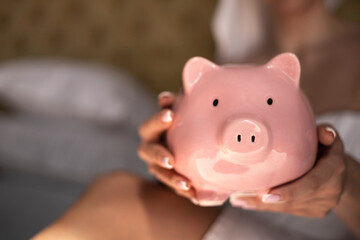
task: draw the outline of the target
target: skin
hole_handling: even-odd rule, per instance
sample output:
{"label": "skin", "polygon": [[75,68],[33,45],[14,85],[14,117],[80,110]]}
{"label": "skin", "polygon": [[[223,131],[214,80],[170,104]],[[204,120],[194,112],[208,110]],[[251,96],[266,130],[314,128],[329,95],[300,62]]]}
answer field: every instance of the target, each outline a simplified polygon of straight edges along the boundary
{"label": "skin", "polygon": [[[268,193],[257,196],[236,198],[231,201],[232,205],[244,208],[243,209],[281,212],[305,217],[318,218],[325,217],[333,208],[356,237],[360,237],[360,232],[358,227],[360,223],[360,207],[358,203],[360,200],[360,189],[358,188],[360,181],[360,165],[353,159],[349,156],[345,154],[342,142],[338,135],[330,125],[320,125],[318,129],[319,146],[317,160],[314,168],[302,177],[291,182],[271,189]],[[192,199],[196,194],[193,188],[188,191],[181,190],[174,183],[176,179],[186,179],[173,170],[164,169],[161,159],[165,156],[169,156],[170,162],[174,161],[173,156],[169,155],[168,150],[158,141],[158,150],[155,152],[143,147],[143,143],[139,149],[139,156],[143,158],[149,165],[149,170],[159,179],[172,188],[180,195]],[[162,118],[169,110],[163,110],[144,123],[140,128],[140,135],[145,142],[149,140],[149,129],[154,129],[153,125],[157,124],[158,129],[168,127],[170,123],[163,123]],[[159,99],[159,105],[163,107],[169,107],[176,97],[172,94],[168,93]],[[151,141],[156,140],[156,138],[152,138]]]}
{"label": "skin", "polygon": [[[157,183],[145,181],[137,176],[126,172],[113,172],[100,177],[93,182],[93,183],[82,196],[64,215],[33,238],[37,240],[48,239],[55,240],[59,239],[76,240],[89,239],[93,240],[108,239],[147,239],[165,240],[172,239],[176,240],[191,239],[200,239],[218,213],[218,209],[208,208],[201,208],[194,205],[189,201],[174,194],[167,188]],[[196,229],[196,231],[189,231],[189,229]]]}
{"label": "skin", "polygon": [[[221,208],[205,208],[194,205],[189,200],[196,197],[196,193],[188,180],[163,164],[162,157],[169,157],[170,165],[174,162],[174,158],[161,141],[161,135],[171,125],[171,121],[163,121],[170,110],[164,109],[145,122],[139,129],[139,133],[143,141],[139,148],[139,155],[148,164],[150,172],[154,174],[157,178],[174,191],[177,195],[163,186],[156,183],[150,183],[132,174],[121,172],[115,172],[98,178],[75,204],[60,218],[33,238],[35,239],[134,239],[201,239],[220,212]],[[330,210],[334,209],[356,236],[360,236],[358,230],[360,211],[358,204],[360,197],[360,192],[358,188],[360,168],[356,162],[344,154],[341,139],[333,134],[333,130],[329,130],[329,126],[318,126],[319,148],[318,159],[314,168],[302,177],[294,181],[272,189],[268,194],[279,195],[280,199],[276,202],[262,202],[262,196],[236,198],[232,203],[235,206],[251,210],[273,211],[315,218],[326,216]],[[159,105],[165,108],[170,107],[176,96],[172,94],[165,94],[159,100]],[[190,188],[185,190],[175,183],[179,180],[187,182]]]}
{"label": "skin", "polygon": [[[74,205],[60,218],[37,235],[35,239],[201,239],[221,211],[221,208],[203,208],[192,204],[189,199],[196,203],[196,193],[188,180],[174,171],[171,167],[175,160],[162,141],[163,133],[170,127],[173,114],[170,110],[176,96],[169,92],[159,95],[159,106],[163,109],[141,125],[139,131],[142,141],[138,151],[139,156],[148,164],[149,170],[155,177],[169,187],[145,181],[134,175],[121,172],[112,173],[97,179]],[[337,21],[325,11],[322,1],[294,0],[285,1],[277,0],[267,0],[272,20],[272,39],[261,54],[252,58],[248,62],[264,63],[278,52],[291,51],[299,56],[302,66],[301,86],[308,97],[316,114],[342,109],[351,109],[360,112],[360,73],[357,64],[359,60],[359,40],[358,29]],[[344,152],[342,143],[332,126],[318,126],[319,154],[314,168],[303,176],[289,183],[273,188],[267,193],[257,196],[240,196],[232,200],[233,205],[250,210],[273,211],[314,218],[325,217],[332,208],[355,236],[360,239],[360,187],[360,165]],[[271,195],[272,202],[264,201]],[[340,61],[347,64],[336,64]]]}

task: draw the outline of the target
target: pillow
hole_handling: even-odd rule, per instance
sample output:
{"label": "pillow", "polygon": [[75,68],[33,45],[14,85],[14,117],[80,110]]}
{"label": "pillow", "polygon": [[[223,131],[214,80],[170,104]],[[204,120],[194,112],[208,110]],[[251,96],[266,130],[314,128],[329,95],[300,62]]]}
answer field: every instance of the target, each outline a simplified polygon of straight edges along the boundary
{"label": "pillow", "polygon": [[145,115],[148,116],[154,111],[154,98],[135,82],[129,75],[104,66],[91,63],[70,61],[51,59],[39,59],[35,60],[27,59],[4,63],[0,65],[0,97],[8,103],[13,108],[18,111],[37,113],[79,118],[84,118],[91,120],[114,123],[119,123],[129,120],[134,120],[139,123],[139,118],[143,119]]}

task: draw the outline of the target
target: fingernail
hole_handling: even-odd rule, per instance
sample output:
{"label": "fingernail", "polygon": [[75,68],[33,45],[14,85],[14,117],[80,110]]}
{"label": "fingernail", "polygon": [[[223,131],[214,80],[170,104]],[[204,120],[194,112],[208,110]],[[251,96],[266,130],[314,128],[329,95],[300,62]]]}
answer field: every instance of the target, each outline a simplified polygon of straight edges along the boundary
{"label": "fingernail", "polygon": [[167,122],[167,123],[172,121],[173,119],[171,113],[171,112],[172,111],[168,110],[164,112],[162,116],[162,120],[163,122]]}
{"label": "fingernail", "polygon": [[172,169],[173,167],[172,163],[170,162],[170,158],[168,157],[163,157],[161,160],[161,162],[162,166],[168,169]]}
{"label": "fingernail", "polygon": [[336,138],[336,133],[334,129],[330,127],[325,127],[325,130],[332,133],[334,138]]}
{"label": "fingernail", "polygon": [[186,191],[190,189],[190,184],[185,181],[181,180],[177,180],[176,183],[176,185],[178,188]]}
{"label": "fingernail", "polygon": [[254,206],[249,205],[247,202],[241,199],[239,199],[235,198],[236,199],[232,199],[231,203],[233,205],[231,206],[240,207],[247,210],[252,210],[257,208]]}
{"label": "fingernail", "polygon": [[162,99],[164,97],[170,97],[174,95],[170,92],[168,91],[164,91],[162,92],[158,95],[158,99]]}
{"label": "fingernail", "polygon": [[272,203],[279,202],[281,198],[280,195],[276,194],[264,194],[262,197],[262,202],[267,203]]}

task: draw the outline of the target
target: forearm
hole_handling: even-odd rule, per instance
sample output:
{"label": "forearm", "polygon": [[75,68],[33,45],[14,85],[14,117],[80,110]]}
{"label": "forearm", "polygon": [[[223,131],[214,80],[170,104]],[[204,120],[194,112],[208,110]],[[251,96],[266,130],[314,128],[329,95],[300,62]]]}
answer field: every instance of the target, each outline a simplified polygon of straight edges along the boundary
{"label": "forearm", "polygon": [[57,240],[66,239],[71,240],[75,240],[85,239],[78,235],[73,231],[70,229],[64,228],[60,223],[56,223],[44,229],[33,237],[31,240],[49,240],[47,239]]}
{"label": "forearm", "polygon": [[342,220],[347,226],[349,230],[353,233],[355,237],[360,238],[360,227],[359,229],[360,223],[360,164],[353,159],[349,156],[345,156],[347,157],[346,161],[347,167],[347,178],[345,181],[344,191],[337,206],[335,207],[335,211]]}

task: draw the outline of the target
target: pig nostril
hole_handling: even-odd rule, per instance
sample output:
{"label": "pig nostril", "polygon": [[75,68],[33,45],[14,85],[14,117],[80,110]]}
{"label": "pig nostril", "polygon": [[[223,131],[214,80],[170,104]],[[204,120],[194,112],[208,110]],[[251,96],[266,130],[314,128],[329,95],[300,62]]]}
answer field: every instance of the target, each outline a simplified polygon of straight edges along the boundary
{"label": "pig nostril", "polygon": [[237,137],[237,141],[240,142],[241,142],[241,135],[238,135]]}
{"label": "pig nostril", "polygon": [[255,138],[254,134],[251,138],[251,140],[254,144],[255,140]]}

